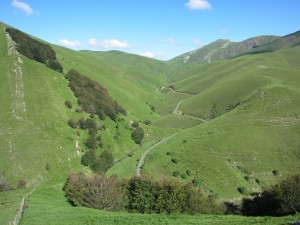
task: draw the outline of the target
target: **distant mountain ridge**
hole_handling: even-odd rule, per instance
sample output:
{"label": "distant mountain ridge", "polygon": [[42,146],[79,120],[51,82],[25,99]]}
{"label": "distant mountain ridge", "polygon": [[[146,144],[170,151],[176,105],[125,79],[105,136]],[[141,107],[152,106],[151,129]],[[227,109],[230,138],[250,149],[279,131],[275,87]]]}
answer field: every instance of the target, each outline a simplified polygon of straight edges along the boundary
{"label": "distant mountain ridge", "polygon": [[235,57],[250,50],[270,43],[276,40],[281,37],[270,35],[265,35],[263,36],[259,36],[250,38],[241,42],[233,42],[229,40],[224,39],[220,39],[194,51],[192,51],[176,57],[169,62],[172,64],[177,64],[175,63],[184,64],[188,64],[196,62],[206,63],[210,63],[214,61]]}

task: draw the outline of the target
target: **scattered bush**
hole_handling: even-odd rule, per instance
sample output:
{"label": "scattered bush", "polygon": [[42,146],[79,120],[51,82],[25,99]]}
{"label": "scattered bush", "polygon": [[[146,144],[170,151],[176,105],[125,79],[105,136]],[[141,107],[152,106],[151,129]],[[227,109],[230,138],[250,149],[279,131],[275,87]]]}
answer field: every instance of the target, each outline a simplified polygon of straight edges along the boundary
{"label": "scattered bush", "polygon": [[279,174],[279,170],[273,170],[272,173],[274,176],[279,176],[280,172]]}
{"label": "scattered bush", "polygon": [[51,168],[51,165],[47,162],[46,166],[45,167],[45,168],[48,172]]}
{"label": "scattered bush", "polygon": [[196,178],[192,180],[192,182],[195,186],[199,186],[201,183],[202,182],[198,179]]}
{"label": "scattered bush", "polygon": [[181,175],[182,180],[183,179],[187,179],[187,173],[186,175],[185,173]]}
{"label": "scattered bush", "polygon": [[193,174],[194,173],[190,170],[187,170],[186,173],[188,176],[192,176]]}
{"label": "scattered bush", "polygon": [[242,204],[242,211],[244,215],[251,216],[279,216],[296,213],[300,211],[300,174],[297,174],[290,176],[284,180],[279,183],[260,193],[256,194],[251,198],[244,198]]}
{"label": "scattered bush", "polygon": [[131,137],[134,141],[136,144],[141,144],[142,140],[144,137],[144,132],[143,128],[139,127],[137,127],[133,132],[131,136]]}
{"label": "scattered bush", "polygon": [[179,163],[177,162],[179,161],[175,158],[172,158],[171,161],[175,164]]}
{"label": "scattered bush", "polygon": [[91,167],[94,163],[96,158],[96,153],[95,149],[91,149],[87,151],[86,151],[84,155],[83,155],[81,159],[81,163],[82,165]]}
{"label": "scattered bush", "polygon": [[66,103],[65,104],[68,108],[72,108],[73,106],[72,102],[68,100],[64,102]]}
{"label": "scattered bush", "polygon": [[132,123],[132,127],[137,128],[139,127],[139,122],[137,121],[135,121]]}
{"label": "scattered bush", "polygon": [[55,60],[51,59],[49,59],[46,64],[47,67],[60,73],[63,73],[63,68],[59,62]]}
{"label": "scattered bush", "polygon": [[240,194],[246,195],[247,193],[247,191],[246,187],[238,187],[237,189]]}
{"label": "scattered bush", "polygon": [[174,177],[179,177],[180,176],[180,172],[178,171],[174,171],[173,174]]}
{"label": "scattered bush", "polygon": [[77,127],[77,123],[74,119],[70,119],[68,120],[68,124],[71,128],[75,129]]}
{"label": "scattered bush", "polygon": [[85,166],[89,166],[94,172],[99,173],[105,173],[109,168],[113,166],[114,162],[114,159],[112,154],[108,151],[107,150],[102,153],[99,157],[97,157],[95,149],[90,149],[83,155],[81,159],[81,163]]}
{"label": "scattered bush", "polygon": [[145,120],[143,123],[146,125],[150,125],[151,123],[151,121],[149,120]]}

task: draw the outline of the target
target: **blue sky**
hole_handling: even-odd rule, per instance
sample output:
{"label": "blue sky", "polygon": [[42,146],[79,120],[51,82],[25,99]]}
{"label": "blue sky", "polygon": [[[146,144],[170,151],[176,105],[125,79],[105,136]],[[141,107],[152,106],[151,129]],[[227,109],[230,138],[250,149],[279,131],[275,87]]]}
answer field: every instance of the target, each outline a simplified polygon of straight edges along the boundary
{"label": "blue sky", "polygon": [[178,55],[195,49],[221,38],[236,41],[241,41],[254,36],[271,34],[272,35],[285,35],[300,30],[300,0],[83,0],[0,0],[0,21],[51,43],[71,48],[77,50],[85,49],[101,51],[105,51],[114,49],[164,60],[172,58]]}

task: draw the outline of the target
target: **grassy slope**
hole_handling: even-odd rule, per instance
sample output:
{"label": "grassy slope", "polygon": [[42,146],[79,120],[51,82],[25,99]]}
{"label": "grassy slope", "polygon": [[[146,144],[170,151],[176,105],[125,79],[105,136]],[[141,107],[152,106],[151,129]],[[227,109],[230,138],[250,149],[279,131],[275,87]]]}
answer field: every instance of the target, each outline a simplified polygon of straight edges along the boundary
{"label": "grassy slope", "polygon": [[[26,180],[28,185],[42,183],[47,180],[62,180],[67,173],[72,169],[80,169],[79,160],[75,148],[75,133],[68,126],[66,121],[74,114],[64,106],[65,99],[75,102],[72,92],[67,87],[67,83],[62,74],[57,73],[47,68],[41,64],[30,60],[22,56],[19,58],[24,62],[20,64],[22,69],[22,76],[15,74],[14,70],[17,56],[9,57],[7,50],[7,44],[5,34],[1,26],[0,38],[1,60],[0,74],[1,78],[0,99],[1,103],[0,114],[0,134],[1,156],[0,160],[1,170],[1,176],[5,176],[6,181],[15,185],[20,178]],[[48,161],[53,168],[49,171],[44,170]]]}
{"label": "grassy slope", "polygon": [[298,215],[292,216],[275,218],[269,217],[254,217],[228,216],[206,215],[186,216],[188,215],[172,215],[168,216],[164,215],[154,215],[127,213],[120,212],[118,213],[101,211],[93,209],[78,207],[72,207],[63,196],[61,184],[53,187],[38,190],[33,193],[26,203],[27,207],[23,218],[20,225],[48,224],[46,225],[57,224],[63,225],[72,224],[128,224],[204,224],[231,224],[229,225],[238,224],[283,224],[295,221]]}
{"label": "grassy slope", "polygon": [[115,51],[111,52],[96,52],[84,51],[76,52],[65,48],[54,46],[54,48],[60,61],[64,67],[66,72],[67,71],[72,68],[79,70],[80,72],[104,85],[109,90],[109,94],[123,106],[132,114],[141,119],[149,119],[151,120],[159,118],[159,115],[151,111],[151,105],[160,106],[162,103],[158,100],[161,98],[161,94],[154,91],[161,86],[164,86],[168,84],[167,80],[163,77],[168,73],[168,67],[164,64],[158,61]]}
{"label": "grassy slope", "polygon": [[[226,68],[233,73],[225,73],[217,79],[214,78],[215,74],[213,72],[209,75],[204,74],[205,79],[215,79],[212,85],[206,87],[210,95],[204,95],[213,102],[211,97],[223,99],[220,103],[226,103],[224,96],[232,102],[247,99],[244,103],[232,111],[206,123],[184,131],[180,134],[180,138],[170,140],[168,144],[160,146],[147,157],[144,166],[144,173],[154,176],[170,176],[176,170],[183,174],[189,169],[195,173],[186,179],[191,180],[195,178],[200,180],[205,191],[215,193],[224,198],[239,197],[237,187],[246,187],[249,192],[261,190],[261,186],[266,187],[277,181],[281,177],[276,177],[272,174],[272,170],[279,170],[283,178],[289,173],[299,172],[299,144],[300,116],[299,65],[295,59],[299,58],[300,47],[258,56],[252,56],[229,61]],[[200,117],[199,108],[206,104],[199,101],[203,99],[202,93],[192,81],[188,83],[192,83],[192,87],[182,86],[180,90],[189,90],[200,91],[198,95],[184,101],[182,109],[184,113],[198,112]],[[226,92],[219,92],[219,89],[215,89],[216,83],[231,84],[234,79],[241,82],[235,84],[235,89],[227,87]],[[256,78],[258,87],[254,86],[247,90],[246,84],[249,79],[246,75]],[[254,65],[245,73],[237,73],[243,71],[240,67]],[[187,79],[199,80],[201,85],[201,75]],[[171,163],[172,158],[178,159],[178,164]],[[242,60],[246,63],[234,64]],[[268,68],[258,68],[262,65]],[[171,156],[165,153],[172,152]],[[248,182],[244,177],[249,177]],[[235,91],[240,88],[239,93]],[[266,82],[258,82],[260,80]]]}

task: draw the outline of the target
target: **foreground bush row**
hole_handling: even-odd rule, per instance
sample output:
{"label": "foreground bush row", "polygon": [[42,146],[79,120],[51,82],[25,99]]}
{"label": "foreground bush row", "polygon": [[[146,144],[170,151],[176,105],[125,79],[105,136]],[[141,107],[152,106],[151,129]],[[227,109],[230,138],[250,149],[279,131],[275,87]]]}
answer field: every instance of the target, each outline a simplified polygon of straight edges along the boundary
{"label": "foreground bush row", "polygon": [[114,211],[125,210],[129,212],[146,213],[161,213],[165,214],[180,213],[188,214],[209,213],[220,213],[222,211],[214,201],[213,199],[210,199],[203,195],[201,191],[191,183],[184,185],[174,180],[164,180],[154,181],[153,179],[142,177],[135,177],[127,181],[122,181],[113,176],[108,178],[106,175],[99,175],[89,176],[81,174],[71,174],[68,178],[64,186],[64,190],[67,198],[74,206],[84,206],[103,210]]}
{"label": "foreground bush row", "polygon": [[245,198],[239,203],[229,203],[231,202],[217,203],[214,198],[207,197],[192,183],[183,184],[177,181],[165,179],[156,181],[150,178],[144,177],[134,177],[127,181],[117,179],[115,176],[109,177],[105,175],[99,175],[89,176],[82,174],[71,174],[65,183],[64,188],[65,194],[70,203],[75,206],[82,206],[104,210],[113,211],[127,210],[127,212],[144,213],[172,214],[176,213],[189,214],[198,214],[202,213],[219,214],[239,214],[249,216],[279,216],[298,213],[300,209],[300,174],[293,175],[268,189],[249,198]]}

